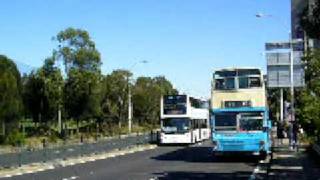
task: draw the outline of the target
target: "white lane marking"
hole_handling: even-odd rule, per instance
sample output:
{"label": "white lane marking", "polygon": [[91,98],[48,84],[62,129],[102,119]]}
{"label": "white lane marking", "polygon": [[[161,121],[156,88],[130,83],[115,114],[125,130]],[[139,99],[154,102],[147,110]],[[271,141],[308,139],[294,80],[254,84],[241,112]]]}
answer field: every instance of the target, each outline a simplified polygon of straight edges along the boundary
{"label": "white lane marking", "polygon": [[277,157],[275,158],[287,158],[294,157],[294,155],[286,154],[279,154],[275,156]]}
{"label": "white lane marking", "polygon": [[68,178],[64,178],[61,180],[73,180],[79,178],[79,176],[72,176]]}
{"label": "white lane marking", "polygon": [[48,170],[56,168],[52,165],[47,168]]}
{"label": "white lane marking", "polygon": [[271,169],[276,170],[301,170],[304,168],[301,166],[272,166]]}

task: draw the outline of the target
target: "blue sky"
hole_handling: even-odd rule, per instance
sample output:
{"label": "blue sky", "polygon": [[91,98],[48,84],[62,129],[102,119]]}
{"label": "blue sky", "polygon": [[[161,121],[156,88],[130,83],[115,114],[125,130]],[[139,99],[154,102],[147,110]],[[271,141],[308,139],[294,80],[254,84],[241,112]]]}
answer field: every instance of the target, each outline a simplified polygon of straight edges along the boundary
{"label": "blue sky", "polygon": [[[36,67],[41,66],[45,57],[49,56],[58,44],[50,39],[60,31],[68,27],[83,28],[89,32],[102,56],[102,70],[105,75],[115,69],[131,67],[136,61],[149,60],[149,64],[140,64],[134,67],[133,71],[136,77],[141,75],[150,76],[165,75],[180,91],[199,96],[209,97],[211,74],[213,69],[222,67],[241,66],[249,66],[265,68],[265,61],[263,55],[264,42],[275,40],[284,40],[288,38],[288,32],[280,22],[286,22],[290,25],[290,0],[92,0],[88,1],[84,0],[2,0],[0,12],[0,54],[6,55],[12,59]],[[272,14],[274,18],[258,19],[253,16],[258,12]]]}

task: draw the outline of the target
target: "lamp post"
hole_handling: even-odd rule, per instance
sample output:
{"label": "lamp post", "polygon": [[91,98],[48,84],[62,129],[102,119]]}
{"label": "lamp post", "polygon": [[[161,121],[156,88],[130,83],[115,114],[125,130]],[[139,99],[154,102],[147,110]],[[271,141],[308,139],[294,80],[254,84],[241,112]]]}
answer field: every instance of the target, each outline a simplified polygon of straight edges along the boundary
{"label": "lamp post", "polygon": [[[130,134],[132,131],[132,98],[130,84],[130,80],[129,73],[127,75],[127,80],[128,96],[128,133]],[[149,62],[145,60],[143,60],[141,61],[136,62],[130,67],[129,72],[130,72],[136,65],[142,63],[140,64],[145,64]]]}
{"label": "lamp post", "polygon": [[[290,29],[288,27],[286,23],[281,23],[287,30],[289,29],[289,41],[290,57],[290,83],[291,105],[291,111],[290,115],[291,119],[290,128],[290,145],[293,145],[293,122],[295,121],[295,117],[294,98],[294,84],[293,69],[294,71],[293,64],[293,54],[294,56],[293,49],[293,43],[291,31]],[[257,13],[255,16],[258,18],[273,17],[272,15],[260,13]],[[281,88],[281,103],[283,103],[282,97],[283,99],[283,92]],[[281,111],[282,109],[281,115],[283,112],[283,104],[281,104]],[[284,115],[280,116],[283,117],[283,116]]]}

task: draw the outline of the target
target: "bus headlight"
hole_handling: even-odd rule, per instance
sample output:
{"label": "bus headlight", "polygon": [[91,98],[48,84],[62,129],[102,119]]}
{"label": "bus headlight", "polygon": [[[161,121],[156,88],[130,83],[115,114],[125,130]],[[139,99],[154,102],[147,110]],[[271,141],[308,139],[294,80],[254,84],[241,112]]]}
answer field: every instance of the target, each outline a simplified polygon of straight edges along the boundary
{"label": "bus headlight", "polygon": [[263,148],[265,144],[265,141],[262,140],[259,142],[260,148]]}

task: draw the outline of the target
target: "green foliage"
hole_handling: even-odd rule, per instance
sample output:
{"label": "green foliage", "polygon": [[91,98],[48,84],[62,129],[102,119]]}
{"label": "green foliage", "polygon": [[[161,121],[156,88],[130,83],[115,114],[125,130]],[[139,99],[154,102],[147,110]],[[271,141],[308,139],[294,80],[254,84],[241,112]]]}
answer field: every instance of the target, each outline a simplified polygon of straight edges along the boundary
{"label": "green foliage", "polygon": [[102,96],[101,106],[104,119],[105,118],[109,118],[107,117],[113,118],[118,122],[120,127],[122,121],[127,117],[128,93],[128,87],[129,79],[132,75],[131,72],[124,70],[115,70],[110,74],[104,77],[102,84]]}
{"label": "green foliage", "polygon": [[90,118],[96,118],[101,114],[100,101],[101,72],[100,71],[101,61],[100,54],[95,47],[95,43],[91,39],[88,32],[84,30],[72,28],[68,28],[58,33],[55,39],[59,42],[58,50],[54,52],[56,59],[59,59],[63,61],[65,66],[65,72],[67,76],[64,90],[65,106],[65,110],[67,114],[67,117],[77,119],[77,126],[80,120],[84,120]]}
{"label": "green foliage", "polygon": [[23,134],[21,133],[16,129],[11,132],[9,134],[6,139],[6,144],[8,144],[14,146],[19,146],[25,144],[25,138]]}
{"label": "green foliage", "polygon": [[4,123],[10,123],[11,126],[8,126],[5,130],[4,134],[5,133],[12,130],[12,128],[17,128],[17,122],[20,117],[22,109],[21,90],[21,83],[20,74],[14,62],[5,56],[1,55],[0,56],[0,120],[1,124]]}
{"label": "green foliage", "polygon": [[[305,67],[305,75],[306,87],[298,94],[297,103],[297,116],[306,131],[307,134],[312,135],[320,136],[320,100],[319,98],[320,94],[320,49],[310,49],[305,55],[304,61],[306,62]],[[307,7],[301,15],[301,25],[303,29],[307,34],[311,38],[320,39],[320,0],[316,0],[313,7]]]}
{"label": "green foliage", "polygon": [[280,93],[279,91],[281,90],[275,89],[269,89],[266,91],[268,91],[267,93],[268,97],[267,97],[270,114],[269,118],[273,120],[279,120],[277,119],[278,117],[276,116],[279,110],[279,102],[278,98],[280,97]]}
{"label": "green foliage", "polygon": [[23,77],[23,96],[24,106],[27,114],[31,115],[32,119],[37,122],[42,121],[40,120],[41,108],[41,100],[45,98],[43,98],[44,94],[42,91],[44,87],[44,85],[40,78],[38,78],[35,72],[31,72],[31,74]]}
{"label": "green foliage", "polygon": [[160,99],[162,95],[177,94],[177,90],[175,90],[170,82],[162,76],[159,76],[154,78],[146,77],[140,77],[138,78],[134,87],[133,98],[133,107],[134,117],[138,120],[139,124],[150,124],[154,126],[159,124],[160,110]]}
{"label": "green foliage", "polygon": [[72,28],[67,28],[57,34],[56,39],[59,43],[58,49],[56,52],[57,57],[63,61],[65,65],[65,73],[69,74],[68,73],[71,68],[75,68],[81,70],[91,71],[95,72],[96,71],[100,71],[100,67],[101,63],[100,54],[95,47],[95,43],[91,39],[88,32],[84,30]]}
{"label": "green foliage", "polygon": [[52,121],[56,119],[59,106],[61,106],[62,102],[62,89],[64,82],[60,71],[54,64],[54,58],[47,58],[43,66],[37,72],[33,72],[29,75],[23,78],[24,83],[23,90],[23,96],[25,107],[27,112],[31,115],[35,122],[45,122]]}
{"label": "green foliage", "polygon": [[297,102],[298,109],[297,110],[297,115],[301,123],[307,131],[308,134],[313,135],[320,134],[320,97],[319,99],[320,93],[320,50],[315,50],[309,53],[308,53],[305,59],[306,65],[305,75],[307,87],[299,94]]}
{"label": "green foliage", "polygon": [[65,107],[69,118],[73,118],[77,120],[84,119],[94,118],[100,115],[101,111],[100,104],[100,75],[93,72],[87,71],[79,71],[75,69],[71,69],[69,72],[69,76],[66,82],[65,87]]}
{"label": "green foliage", "polygon": [[[21,124],[23,128],[23,133],[36,138],[39,136],[45,136],[52,142],[57,142],[59,136],[56,128],[58,111],[60,108],[62,111],[63,123],[66,128],[62,130],[66,136],[68,131],[77,129],[87,133],[89,132],[94,135],[99,132],[110,135],[115,135],[121,133],[127,133],[127,129],[126,124],[128,116],[128,98],[129,90],[131,90],[133,107],[134,122],[133,126],[135,130],[148,130],[157,127],[160,113],[160,99],[161,95],[172,94],[177,94],[171,83],[164,76],[154,77],[139,77],[135,83],[131,80],[132,72],[125,70],[116,70],[107,75],[102,75],[100,70],[101,62],[100,54],[96,48],[87,31],[81,29],[67,28],[56,35],[55,39],[58,45],[51,56],[45,60],[42,67],[21,78],[16,66],[11,60],[4,56],[0,55],[0,125],[5,124],[5,131],[11,133],[6,136],[0,136],[0,143],[4,142],[15,146],[24,144],[24,135],[18,131],[18,121],[22,112],[29,121]],[[64,65],[64,74],[57,64],[62,62]]]}

